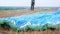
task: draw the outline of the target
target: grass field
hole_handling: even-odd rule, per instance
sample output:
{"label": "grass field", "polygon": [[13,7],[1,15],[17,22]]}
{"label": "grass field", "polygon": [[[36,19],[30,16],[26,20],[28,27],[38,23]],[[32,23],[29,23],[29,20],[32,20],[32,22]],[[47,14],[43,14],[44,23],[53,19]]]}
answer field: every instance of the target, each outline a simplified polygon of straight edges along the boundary
{"label": "grass field", "polygon": [[0,18],[5,17],[16,16],[22,15],[25,14],[30,14],[38,12],[55,12],[57,10],[53,9],[55,10],[48,10],[44,9],[46,10],[40,10],[38,9],[33,11],[29,10],[0,10]]}
{"label": "grass field", "polygon": [[[2,28],[0,25],[0,34],[60,34],[60,28],[58,28],[55,30],[46,29],[45,31],[29,31],[31,30],[27,31],[22,31],[18,32],[11,29],[9,30],[8,31],[6,27]],[[27,10],[1,10],[0,13],[0,18],[4,17],[17,16],[25,14],[30,14],[38,12],[55,12],[57,10],[33,10],[35,11]]]}

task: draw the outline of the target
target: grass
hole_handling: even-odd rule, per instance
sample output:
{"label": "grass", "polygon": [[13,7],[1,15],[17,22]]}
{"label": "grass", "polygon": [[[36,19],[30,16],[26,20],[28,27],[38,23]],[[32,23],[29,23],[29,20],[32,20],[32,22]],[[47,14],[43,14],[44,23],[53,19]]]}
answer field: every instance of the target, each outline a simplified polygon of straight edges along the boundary
{"label": "grass", "polygon": [[11,29],[10,30],[6,29],[5,28],[0,26],[0,33],[1,34],[2,31],[2,33],[11,34],[60,34],[60,28],[54,29],[56,30],[47,29],[43,31],[42,30],[40,31],[36,31],[38,30],[34,31],[29,30],[27,31],[18,31],[20,32],[16,31],[15,31]]}
{"label": "grass", "polygon": [[38,12],[55,12],[57,10],[43,10],[37,9],[33,11],[29,10],[0,10],[0,18],[5,17],[16,16],[22,15],[25,14],[30,14]]}

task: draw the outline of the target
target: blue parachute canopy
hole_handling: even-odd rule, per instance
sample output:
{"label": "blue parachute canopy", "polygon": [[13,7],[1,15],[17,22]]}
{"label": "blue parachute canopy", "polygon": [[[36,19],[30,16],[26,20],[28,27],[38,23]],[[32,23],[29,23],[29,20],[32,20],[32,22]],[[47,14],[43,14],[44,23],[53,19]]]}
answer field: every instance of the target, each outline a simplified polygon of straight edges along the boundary
{"label": "blue parachute canopy", "polygon": [[[30,26],[30,28],[32,28],[32,26],[39,26],[39,27],[42,26],[43,27],[44,25],[46,25],[46,24],[55,24],[56,25],[56,24],[60,24],[60,9],[58,9],[56,12],[38,12],[33,14],[25,14],[25,15],[21,15],[21,16],[5,17],[5,18],[0,18],[0,24],[2,21],[1,20],[7,20],[7,21],[10,21],[14,25],[16,26],[19,27],[17,28],[18,29],[18,28],[21,29],[22,28],[23,29],[25,27],[25,29]],[[11,27],[13,27],[11,26]],[[10,24],[11,25],[11,24]],[[38,28],[38,27],[37,28]]]}

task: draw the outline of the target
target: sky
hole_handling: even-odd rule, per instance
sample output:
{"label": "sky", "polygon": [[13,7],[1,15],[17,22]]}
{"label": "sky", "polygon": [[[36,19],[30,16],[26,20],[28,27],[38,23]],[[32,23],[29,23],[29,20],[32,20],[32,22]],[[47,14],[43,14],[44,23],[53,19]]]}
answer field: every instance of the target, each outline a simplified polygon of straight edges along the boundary
{"label": "sky", "polygon": [[[26,7],[24,6],[29,7],[31,6],[31,0],[0,0],[0,6],[15,6]],[[60,0],[35,0],[35,7],[60,7]]]}

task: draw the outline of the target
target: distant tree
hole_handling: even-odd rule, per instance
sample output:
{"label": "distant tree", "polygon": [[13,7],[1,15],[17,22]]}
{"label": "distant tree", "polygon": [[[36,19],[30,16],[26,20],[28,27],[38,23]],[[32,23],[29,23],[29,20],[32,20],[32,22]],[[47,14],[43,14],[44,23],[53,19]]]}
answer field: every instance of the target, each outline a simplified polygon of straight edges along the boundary
{"label": "distant tree", "polygon": [[34,10],[35,0],[31,0],[31,10]]}

